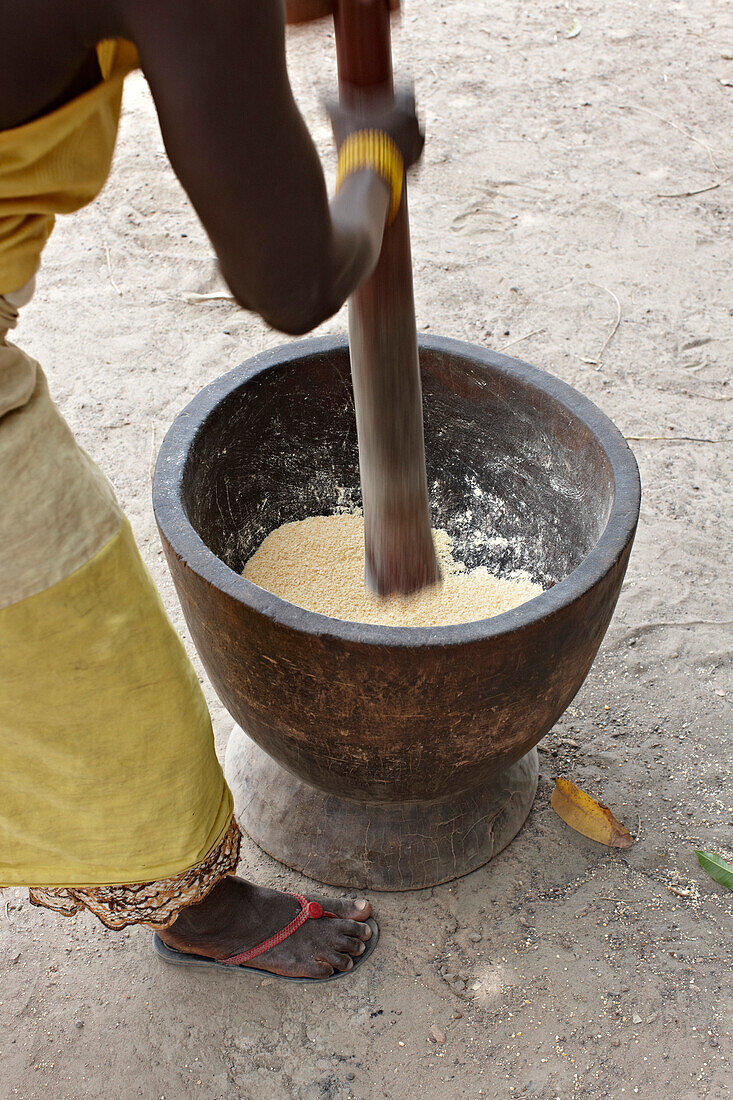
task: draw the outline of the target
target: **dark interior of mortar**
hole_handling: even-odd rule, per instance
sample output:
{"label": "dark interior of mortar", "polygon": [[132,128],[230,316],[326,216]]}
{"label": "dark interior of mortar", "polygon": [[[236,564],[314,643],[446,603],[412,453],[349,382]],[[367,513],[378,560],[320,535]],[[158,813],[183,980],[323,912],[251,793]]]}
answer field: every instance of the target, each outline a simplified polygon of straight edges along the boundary
{"label": "dark interior of mortar", "polygon": [[[455,540],[454,556],[471,568],[482,565],[503,576],[523,569],[546,588],[564,578],[585,558],[600,537],[613,502],[613,480],[607,455],[585,424],[545,390],[465,357],[422,348],[421,355],[427,464],[433,526],[445,528]],[[361,505],[357,442],[348,354],[346,349],[314,354],[262,372],[230,394],[208,417],[189,452],[183,479],[183,506],[191,523],[210,550],[238,574],[268,533],[285,522]]]}

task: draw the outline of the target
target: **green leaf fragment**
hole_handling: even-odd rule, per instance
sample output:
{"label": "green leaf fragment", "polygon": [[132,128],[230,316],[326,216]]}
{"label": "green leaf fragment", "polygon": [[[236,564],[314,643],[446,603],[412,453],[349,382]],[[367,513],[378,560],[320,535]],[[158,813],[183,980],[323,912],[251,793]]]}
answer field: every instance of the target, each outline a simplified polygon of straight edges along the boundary
{"label": "green leaf fragment", "polygon": [[701,866],[711,878],[728,889],[733,891],[733,866],[724,861],[720,856],[714,853],[709,853],[699,850],[695,850],[698,861]]}

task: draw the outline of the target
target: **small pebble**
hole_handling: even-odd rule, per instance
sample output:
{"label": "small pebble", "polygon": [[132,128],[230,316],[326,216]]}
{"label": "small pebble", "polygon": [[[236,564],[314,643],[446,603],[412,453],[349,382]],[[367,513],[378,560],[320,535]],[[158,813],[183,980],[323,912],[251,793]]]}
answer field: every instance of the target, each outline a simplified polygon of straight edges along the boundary
{"label": "small pebble", "polygon": [[477,943],[482,940],[482,935],[477,932],[471,932],[468,937],[472,942]]}
{"label": "small pebble", "polygon": [[431,1041],[440,1044],[444,1044],[446,1037],[445,1033],[435,1024],[430,1027],[430,1035]]}
{"label": "small pebble", "polygon": [[75,1022],[75,1027],[78,1029],[82,1029],[84,1026],[84,1021],[78,1018]]}
{"label": "small pebble", "polygon": [[615,1038],[611,1041],[611,1045],[616,1048],[620,1047],[621,1044],[619,1038]]}
{"label": "small pebble", "polygon": [[346,1075],[346,1079],[349,1081],[353,1081],[355,1078],[355,1074],[352,1072],[348,1072]]}

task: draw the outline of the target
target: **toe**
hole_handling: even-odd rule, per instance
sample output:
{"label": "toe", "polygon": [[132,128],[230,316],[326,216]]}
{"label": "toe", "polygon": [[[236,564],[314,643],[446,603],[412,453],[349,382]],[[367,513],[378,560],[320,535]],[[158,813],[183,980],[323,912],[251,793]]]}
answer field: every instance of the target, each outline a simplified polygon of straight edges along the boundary
{"label": "toe", "polygon": [[372,930],[368,923],[349,920],[339,920],[335,925],[335,931],[343,936],[352,937],[365,941],[369,939],[372,934]]}
{"label": "toe", "polygon": [[325,959],[315,960],[312,967],[312,972],[309,976],[321,979],[329,977],[334,973],[334,965]]}
{"label": "toe", "polygon": [[324,956],[335,970],[342,971],[346,971],[352,968],[354,964],[354,960],[350,954],[333,950],[324,955]]}
{"label": "toe", "polygon": [[333,900],[325,899],[321,902],[326,910],[334,913],[340,917],[361,922],[366,921],[372,914],[372,908],[371,903],[367,900],[362,898],[358,898],[354,900],[347,898],[342,898]]}
{"label": "toe", "polygon": [[335,944],[336,949],[354,956],[360,956],[366,949],[365,943],[361,939],[354,937],[340,937]]}

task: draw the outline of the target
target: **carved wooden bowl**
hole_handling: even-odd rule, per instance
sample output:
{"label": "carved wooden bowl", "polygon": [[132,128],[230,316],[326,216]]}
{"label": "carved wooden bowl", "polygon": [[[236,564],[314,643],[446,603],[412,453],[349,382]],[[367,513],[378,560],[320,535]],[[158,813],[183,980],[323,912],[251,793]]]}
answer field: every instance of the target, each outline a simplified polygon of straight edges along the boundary
{"label": "carved wooden bowl", "polygon": [[284,522],[360,503],[357,445],[346,338],[320,338],[287,345],[249,360],[202,390],[173,423],[161,447],[154,479],[154,507],[167,558],[191,634],[212,683],[237,724],[228,747],[226,769],[244,827],[269,854],[323,882],[381,889],[417,888],[454,878],[483,864],[511,840],[529,813],[537,782],[536,745],[564,711],[583,683],[609,624],[626,569],[639,512],[640,486],[636,460],[618,430],[591,402],[561,381],[521,361],[452,339],[420,338],[427,460],[433,522],[453,534],[456,553],[470,568],[483,563],[503,574],[525,569],[547,590],[524,605],[488,620],[439,628],[395,628],[330,619],[281,600],[241,577],[243,565],[268,533]]}

